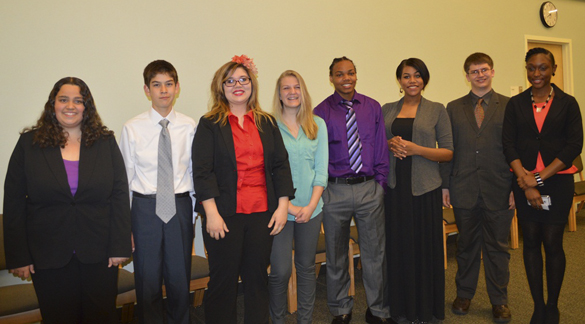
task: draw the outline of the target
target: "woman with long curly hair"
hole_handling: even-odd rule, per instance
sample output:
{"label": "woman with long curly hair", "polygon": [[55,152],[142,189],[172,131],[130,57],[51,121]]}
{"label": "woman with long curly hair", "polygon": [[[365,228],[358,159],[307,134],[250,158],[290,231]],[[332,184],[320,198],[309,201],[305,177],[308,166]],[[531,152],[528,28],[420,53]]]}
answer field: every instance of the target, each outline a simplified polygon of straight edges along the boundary
{"label": "woman with long curly hair", "polygon": [[131,253],[129,195],[124,163],[113,133],[103,125],[96,109],[90,90],[82,79],[67,77],[60,80],[54,85],[42,114],[35,126],[24,130],[11,156],[5,181],[4,202],[4,227],[7,268],[18,277],[26,278],[31,274],[44,323],[117,323],[116,307],[118,265],[128,259]]}

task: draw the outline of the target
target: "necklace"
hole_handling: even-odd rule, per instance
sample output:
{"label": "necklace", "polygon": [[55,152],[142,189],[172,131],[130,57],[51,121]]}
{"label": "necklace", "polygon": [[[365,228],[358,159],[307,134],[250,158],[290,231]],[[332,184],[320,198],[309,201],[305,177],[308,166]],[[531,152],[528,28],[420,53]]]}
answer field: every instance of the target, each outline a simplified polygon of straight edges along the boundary
{"label": "necklace", "polygon": [[547,105],[551,98],[553,93],[553,88],[551,85],[551,89],[547,99],[542,107],[537,107],[533,97],[532,89],[531,92],[531,99],[533,107],[535,108],[537,113],[541,112]]}

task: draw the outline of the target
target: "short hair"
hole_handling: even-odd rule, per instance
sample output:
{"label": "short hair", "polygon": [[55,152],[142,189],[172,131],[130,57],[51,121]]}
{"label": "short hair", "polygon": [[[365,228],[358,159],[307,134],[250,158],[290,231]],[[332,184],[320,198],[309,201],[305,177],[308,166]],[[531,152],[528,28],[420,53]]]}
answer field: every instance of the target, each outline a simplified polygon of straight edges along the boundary
{"label": "short hair", "polygon": [[330,66],[329,67],[329,75],[332,76],[333,69],[336,64],[342,61],[347,61],[351,62],[354,67],[354,69],[357,73],[357,69],[353,61],[345,56],[341,56],[343,57],[335,58],[334,58]]}
{"label": "short hair", "polygon": [[257,128],[262,131],[260,126],[261,118],[266,118],[273,121],[272,117],[261,109],[258,99],[258,82],[255,74],[250,71],[244,64],[231,61],[221,66],[215,73],[211,85],[211,96],[209,106],[209,112],[205,114],[206,118],[219,122],[223,125],[227,123],[230,110],[228,101],[223,87],[224,83],[238,68],[243,68],[250,79],[252,87],[251,88],[251,94],[247,103],[247,111],[252,110]]}
{"label": "short hair", "polygon": [[313,140],[317,137],[318,127],[313,118],[312,101],[304,81],[300,74],[298,72],[291,70],[286,70],[281,74],[277,80],[274,94],[272,112],[277,120],[282,120],[282,111],[284,108],[282,101],[280,98],[280,91],[281,81],[286,77],[292,77],[296,78],[300,86],[301,91],[300,92],[301,104],[298,111],[296,120],[300,124],[308,139]]}
{"label": "short hair", "polygon": [[527,63],[529,59],[533,56],[537,54],[544,54],[548,57],[551,62],[553,67],[556,63],[555,62],[554,55],[548,50],[544,48],[538,47],[529,50],[526,54],[525,58],[525,62]]}
{"label": "short hair", "polygon": [[83,100],[84,110],[81,124],[82,140],[86,147],[92,146],[95,141],[101,137],[106,137],[113,136],[114,133],[105,126],[103,124],[96,108],[93,97],[87,84],[81,79],[74,77],[65,77],[55,83],[50,93],[41,115],[34,126],[26,128],[21,133],[37,130],[33,137],[33,144],[38,144],[41,148],[50,147],[65,147],[67,140],[67,135],[57,119],[55,112],[55,105],[56,97],[62,86],[67,84],[71,85],[78,86]]}
{"label": "short hair", "polygon": [[423,80],[424,85],[423,86],[423,91],[428,83],[430,78],[430,74],[427,67],[423,61],[417,58],[409,58],[402,61],[398,66],[396,70],[396,76],[397,80],[401,79],[404,67],[409,66],[414,68],[421,76]]}
{"label": "short hair", "polygon": [[178,75],[176,70],[172,64],[164,60],[155,60],[146,66],[143,72],[144,84],[149,87],[151,80],[159,74],[167,74],[173,79],[175,83],[178,83]]}
{"label": "short hair", "polygon": [[484,53],[478,52],[477,52],[468,56],[464,63],[464,70],[467,74],[469,71],[469,69],[472,64],[477,64],[475,65],[484,64],[488,64],[492,70],[494,65],[493,61],[490,56]]}

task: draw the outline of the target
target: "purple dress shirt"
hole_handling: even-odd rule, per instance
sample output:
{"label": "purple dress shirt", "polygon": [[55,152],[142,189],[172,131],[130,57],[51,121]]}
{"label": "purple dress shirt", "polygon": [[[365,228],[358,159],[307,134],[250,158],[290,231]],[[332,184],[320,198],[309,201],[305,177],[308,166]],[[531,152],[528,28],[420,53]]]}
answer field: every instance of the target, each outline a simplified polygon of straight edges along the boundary
{"label": "purple dress shirt", "polygon": [[373,99],[356,92],[352,101],[355,112],[362,149],[361,155],[363,166],[357,174],[350,168],[346,124],[346,118],[347,108],[341,103],[343,98],[336,92],[318,105],[314,110],[314,114],[324,119],[328,130],[329,152],[329,165],[328,169],[330,177],[339,177],[374,176],[376,181],[385,189],[389,170],[389,155],[385,132],[384,121],[380,104]]}

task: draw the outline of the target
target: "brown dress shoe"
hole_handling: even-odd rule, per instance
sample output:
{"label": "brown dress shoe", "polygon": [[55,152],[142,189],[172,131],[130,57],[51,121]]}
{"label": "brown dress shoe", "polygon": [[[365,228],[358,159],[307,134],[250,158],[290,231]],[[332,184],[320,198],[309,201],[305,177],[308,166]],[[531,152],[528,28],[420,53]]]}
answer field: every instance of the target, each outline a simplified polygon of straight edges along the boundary
{"label": "brown dress shoe", "polygon": [[457,315],[464,315],[468,314],[469,309],[471,301],[470,299],[465,298],[457,297],[454,301],[452,305],[452,312]]}
{"label": "brown dress shoe", "polygon": [[349,314],[345,314],[336,316],[335,315],[331,323],[332,324],[349,324],[351,320],[352,316],[352,315],[350,312]]}
{"label": "brown dress shoe", "polygon": [[505,305],[493,305],[492,307],[492,311],[494,322],[499,323],[506,323],[510,321],[511,319],[511,313],[507,305],[503,304]]}

